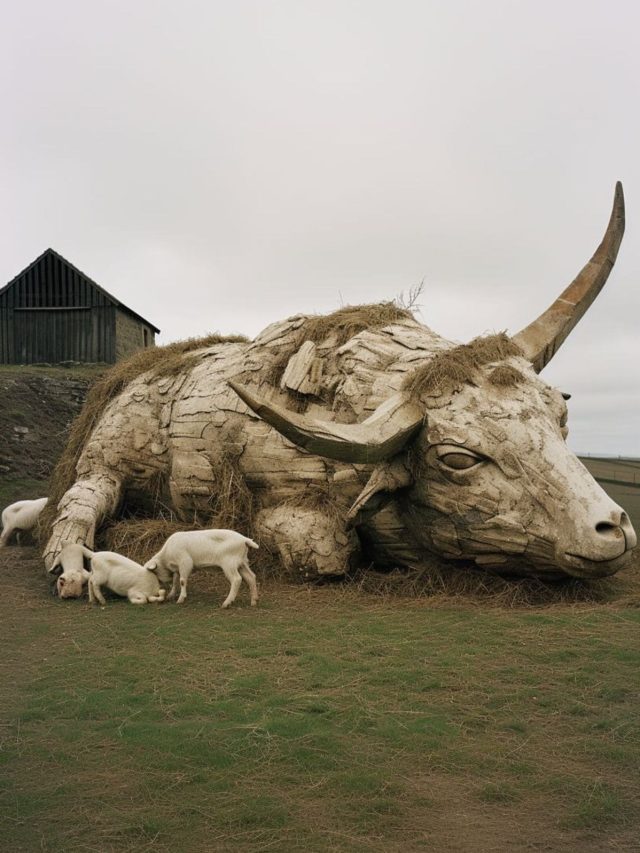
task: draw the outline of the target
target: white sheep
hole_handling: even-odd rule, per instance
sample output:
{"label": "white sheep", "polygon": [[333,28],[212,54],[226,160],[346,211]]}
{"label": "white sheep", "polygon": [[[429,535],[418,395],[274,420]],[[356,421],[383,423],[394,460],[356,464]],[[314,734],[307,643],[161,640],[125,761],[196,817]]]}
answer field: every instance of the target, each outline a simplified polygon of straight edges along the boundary
{"label": "white sheep", "polygon": [[3,530],[0,536],[0,548],[6,546],[11,536],[15,531],[18,544],[20,544],[20,534],[31,530],[36,526],[39,516],[48,500],[46,497],[33,500],[24,500],[13,503],[4,509],[1,516]]}
{"label": "white sheep", "polygon": [[79,544],[67,544],[63,548],[49,570],[50,574],[57,575],[56,588],[57,594],[62,598],[76,598],[81,597],[84,585],[90,577],[90,572],[85,569],[84,557],[92,558],[93,552]]}
{"label": "white sheep", "polygon": [[[52,572],[59,564],[64,569],[57,582],[58,594],[62,597],[80,597],[82,590],[82,583],[88,580],[88,589],[89,601],[94,604],[96,600],[102,605],[106,603],[100,587],[105,586],[118,595],[126,596],[132,604],[145,604],[149,602],[162,602],[165,597],[165,592],[160,586],[158,579],[154,573],[145,569],[141,565],[122,555],[110,551],[94,552],[80,544],[70,544],[64,547],[51,570]],[[90,561],[91,571],[84,570],[84,557]]]}
{"label": "white sheep", "polygon": [[249,567],[247,555],[249,547],[255,549],[259,547],[254,541],[233,530],[219,529],[178,532],[168,538],[160,551],[145,564],[145,568],[155,573],[162,582],[167,582],[172,578],[172,588],[166,600],[174,599],[179,585],[180,593],[177,603],[182,604],[187,598],[187,580],[194,568],[220,567],[230,583],[230,592],[221,607],[226,608],[235,600],[243,578],[249,586],[252,606],[256,606],[258,599],[258,589],[255,575]]}

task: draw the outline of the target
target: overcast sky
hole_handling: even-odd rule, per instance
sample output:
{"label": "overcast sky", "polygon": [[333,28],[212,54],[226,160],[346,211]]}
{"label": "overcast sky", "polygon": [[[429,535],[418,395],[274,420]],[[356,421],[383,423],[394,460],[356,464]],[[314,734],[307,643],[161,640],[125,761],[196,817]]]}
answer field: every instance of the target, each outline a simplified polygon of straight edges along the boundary
{"label": "overcast sky", "polygon": [[640,216],[640,4],[631,0],[503,0],[406,0],[224,0],[55,0],[3,2],[0,36],[0,85],[2,89],[0,283],[8,281],[49,245],[162,330],[159,343],[213,331],[255,333],[272,321],[298,312],[326,312],[345,304],[390,299],[424,280],[421,319],[445,337],[461,341],[492,330],[519,331],[547,307],[586,262],[606,228],[616,179],[623,180],[627,202],[627,230],[615,268],[605,289],[543,375],[570,393],[570,444],[575,450],[640,455]]}

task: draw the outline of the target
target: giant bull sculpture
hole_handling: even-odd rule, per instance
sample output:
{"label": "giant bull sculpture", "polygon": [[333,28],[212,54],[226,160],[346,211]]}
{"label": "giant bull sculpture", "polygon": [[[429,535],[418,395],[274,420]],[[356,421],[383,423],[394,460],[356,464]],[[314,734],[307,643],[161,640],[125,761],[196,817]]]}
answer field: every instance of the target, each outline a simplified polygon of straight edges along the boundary
{"label": "giant bull sculpture", "polygon": [[183,517],[205,513],[219,482],[221,460],[231,457],[257,501],[253,535],[276,552],[291,571],[313,574],[342,574],[364,552],[380,564],[417,564],[431,552],[453,561],[466,561],[505,574],[594,577],[612,574],[625,564],[637,540],[626,513],[607,496],[565,444],[567,413],[564,396],[537,376],[601,290],[614,263],[624,229],[624,196],[618,183],[611,218],[602,242],[585,268],[545,313],[515,336],[495,335],[460,346],[443,339],[404,311],[371,312],[366,328],[355,328],[341,344],[338,332],[346,311],[324,319],[297,316],[269,327],[252,342],[221,343],[198,351],[176,375],[164,376],[152,370],[137,377],[108,405],[85,443],[77,467],[77,479],[61,500],[44,557],[49,566],[65,542],[80,542],[92,546],[96,530],[127,499],[146,493],[159,472],[167,476],[172,506]]}

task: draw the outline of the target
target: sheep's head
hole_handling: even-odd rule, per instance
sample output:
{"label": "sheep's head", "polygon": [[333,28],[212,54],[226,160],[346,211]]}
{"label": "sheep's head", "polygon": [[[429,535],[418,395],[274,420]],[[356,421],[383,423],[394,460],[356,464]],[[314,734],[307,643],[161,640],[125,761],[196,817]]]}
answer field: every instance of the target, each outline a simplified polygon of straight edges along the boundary
{"label": "sheep's head", "polygon": [[57,578],[55,588],[59,598],[78,598],[82,596],[84,587],[91,573],[85,569],[85,548],[78,544],[68,544],[61,551],[49,571],[51,575]]}

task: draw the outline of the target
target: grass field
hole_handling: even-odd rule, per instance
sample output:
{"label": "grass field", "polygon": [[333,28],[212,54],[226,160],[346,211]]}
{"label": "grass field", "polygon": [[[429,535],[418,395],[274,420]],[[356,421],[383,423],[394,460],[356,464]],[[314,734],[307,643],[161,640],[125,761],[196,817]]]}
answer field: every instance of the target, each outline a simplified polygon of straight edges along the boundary
{"label": "grass field", "polygon": [[640,658],[640,589],[638,567],[614,580],[610,603],[503,608],[471,599],[442,596],[426,599],[372,596],[353,586],[304,587],[265,583],[259,608],[249,608],[245,589],[232,611],[219,610],[225,584],[215,575],[195,574],[185,607],[169,604],[138,609],[118,599],[94,609],[84,601],[60,601],[49,596],[36,550],[9,548],[0,557],[3,587],[0,609],[2,629],[2,851],[13,851],[303,851],[637,851],[640,837],[640,724],[638,713]]}
{"label": "grass field", "polygon": [[[510,597],[439,595],[419,598],[366,592],[375,585],[289,586],[266,581],[258,609],[249,609],[245,589],[231,612],[219,611],[226,587],[216,575],[194,575],[187,604],[137,608],[115,599],[102,608],[51,598],[36,550],[11,547],[0,553],[3,594],[0,600],[3,652],[0,658],[0,851],[190,852],[206,851],[391,851],[479,851],[638,851],[640,835],[640,561],[592,595],[546,593],[546,606],[498,606]],[[583,459],[640,529],[639,462]],[[0,505],[47,493],[43,480],[0,478]]]}

